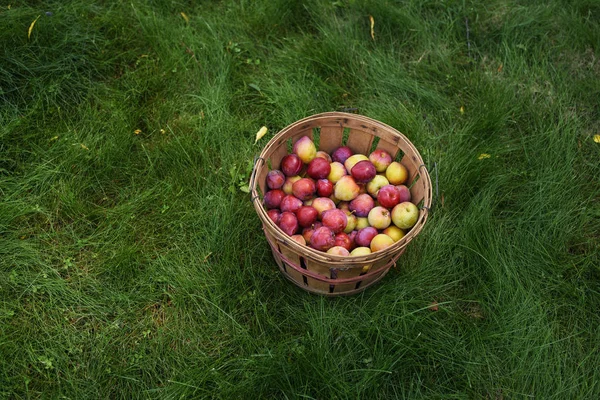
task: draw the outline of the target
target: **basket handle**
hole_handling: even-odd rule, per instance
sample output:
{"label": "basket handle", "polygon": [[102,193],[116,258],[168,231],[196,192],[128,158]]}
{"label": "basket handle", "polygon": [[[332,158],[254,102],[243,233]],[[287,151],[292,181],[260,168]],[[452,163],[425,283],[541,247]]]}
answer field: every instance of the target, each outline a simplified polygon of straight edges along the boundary
{"label": "basket handle", "polygon": [[251,201],[254,202],[259,196],[255,189],[256,182],[256,178],[258,167],[258,163],[260,160],[264,164],[265,161],[264,158],[255,155],[254,158],[253,163],[253,167],[252,172],[250,177],[249,186],[251,196]]}

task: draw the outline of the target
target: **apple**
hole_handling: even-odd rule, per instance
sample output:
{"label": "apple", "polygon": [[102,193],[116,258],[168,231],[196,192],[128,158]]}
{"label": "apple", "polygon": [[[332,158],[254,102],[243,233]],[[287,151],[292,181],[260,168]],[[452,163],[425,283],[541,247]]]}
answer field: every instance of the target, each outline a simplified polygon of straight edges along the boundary
{"label": "apple", "polygon": [[403,237],[405,236],[405,232],[401,229],[394,225],[390,225],[388,228],[384,229],[382,233],[383,233],[391,237],[394,241],[395,242],[399,241]]}
{"label": "apple", "polygon": [[359,230],[356,235],[355,241],[358,246],[365,247],[369,247],[372,239],[379,233],[376,228],[369,226]]}
{"label": "apple", "polygon": [[288,211],[282,213],[278,223],[279,228],[281,228],[287,235],[292,236],[297,232],[299,228],[298,221],[294,213]]}
{"label": "apple", "polygon": [[334,246],[335,240],[335,234],[329,227],[323,226],[316,229],[310,238],[310,245],[317,250],[326,251]]}
{"label": "apple", "polygon": [[308,136],[304,136],[295,142],[292,150],[294,154],[295,154],[300,158],[303,163],[307,164],[311,162],[316,156],[317,150],[315,144]]}
{"label": "apple", "polygon": [[328,255],[329,254],[341,256],[349,256],[349,251],[345,248],[341,246],[335,246],[327,250]]}
{"label": "apple", "polygon": [[334,193],[335,197],[342,201],[350,201],[356,198],[359,194],[360,188],[357,184],[352,176],[346,175],[338,180],[334,187]]}
{"label": "apple", "polygon": [[361,247],[357,247],[352,250],[350,254],[352,256],[362,256],[367,255],[372,253],[371,249],[369,247],[365,247],[363,246]]}
{"label": "apple", "polygon": [[342,177],[348,174],[347,173],[346,169],[342,163],[338,162],[333,162],[331,163],[330,164],[330,172],[328,176],[327,177],[328,180],[335,184]]}
{"label": "apple", "polygon": [[267,185],[269,189],[280,189],[283,185],[285,183],[286,177],[281,170],[272,170],[268,172],[266,180]]}
{"label": "apple", "polygon": [[346,227],[347,223],[347,217],[343,210],[337,209],[328,210],[324,211],[321,216],[321,220],[324,226],[328,227],[335,233],[339,233],[343,231]]}
{"label": "apple", "polygon": [[377,229],[384,229],[388,227],[392,222],[390,212],[388,209],[380,206],[375,207],[369,212],[368,217],[369,224],[373,227]]}
{"label": "apple", "polygon": [[382,149],[376,149],[369,155],[369,159],[373,164],[378,172],[384,172],[393,161],[391,155],[386,151]]}
{"label": "apple", "polygon": [[[329,197],[333,195],[333,193],[334,187],[332,182],[327,179],[320,179],[316,182],[316,186],[317,194],[320,197]],[[332,199],[334,202],[335,203],[335,199]]]}
{"label": "apple", "polygon": [[354,230],[349,233],[348,234],[349,240],[350,238],[352,248],[356,247],[356,244],[355,239],[358,231],[356,230]]}
{"label": "apple", "polygon": [[356,228],[358,221],[357,217],[351,212],[349,211],[344,211],[346,214],[347,218],[347,222],[346,227],[343,231],[348,234],[354,230]]}
{"label": "apple", "polygon": [[349,234],[343,233],[345,232],[340,232],[335,235],[334,247],[335,246],[339,246],[343,247],[349,251],[351,251],[353,247],[353,245],[352,241],[348,235]]}
{"label": "apple", "polygon": [[291,236],[291,240],[292,239],[302,245],[306,245],[307,242],[306,241],[304,237],[300,234],[295,234]]}
{"label": "apple", "polygon": [[389,182],[393,185],[399,185],[404,184],[408,177],[408,171],[406,167],[402,164],[394,161],[389,165],[385,171],[385,175]]}
{"label": "apple", "polygon": [[338,162],[342,164],[344,164],[347,159],[355,153],[348,147],[346,146],[341,146],[336,149],[332,152],[331,157],[334,162]]}
{"label": "apple", "polygon": [[364,160],[362,161],[358,161],[351,169],[351,175],[354,177],[356,182],[361,183],[366,183],[372,180],[376,176],[377,172],[374,165],[368,160]]}
{"label": "apple", "polygon": [[277,224],[281,215],[281,212],[277,209],[271,209],[267,211],[267,213],[268,217],[276,224]]}
{"label": "apple", "polygon": [[292,194],[297,198],[303,201],[312,198],[316,192],[316,187],[315,183],[312,179],[308,178],[301,178],[293,184],[292,189]]}
{"label": "apple", "polygon": [[318,211],[314,207],[310,206],[303,206],[296,210],[295,212],[300,226],[304,228],[310,226],[316,222],[318,215]]}
{"label": "apple", "polygon": [[293,193],[292,188],[293,188],[293,184],[300,179],[301,179],[301,176],[297,175],[296,176],[288,177],[282,187],[282,189],[285,193],[286,194],[291,194]]}
{"label": "apple", "polygon": [[367,217],[357,217],[357,223],[355,229],[358,230],[371,226],[370,225]]}
{"label": "apple", "polygon": [[395,187],[399,190],[400,194],[400,199],[399,203],[405,202],[407,201],[411,201],[412,196],[410,190],[407,186],[403,185],[398,185]]}
{"label": "apple", "polygon": [[265,205],[267,209],[272,209],[279,208],[281,203],[283,199],[286,195],[281,189],[273,189],[275,190],[271,190],[266,193],[263,199]]}
{"label": "apple", "polygon": [[304,205],[303,204],[301,200],[292,195],[285,195],[281,201],[280,205],[279,207],[282,212],[294,212]]}
{"label": "apple", "polygon": [[310,243],[310,239],[315,230],[322,226],[322,224],[318,221],[309,227],[304,228],[302,231],[302,235],[306,241],[306,243]]}
{"label": "apple", "polygon": [[367,217],[369,213],[374,206],[374,201],[372,197],[368,194],[360,194],[353,200],[349,204],[349,210],[353,212],[358,217]]}
{"label": "apple", "polygon": [[344,162],[344,165],[349,175],[350,174],[352,169],[358,162],[363,161],[368,161],[368,157],[363,154],[355,154],[351,156]]}
{"label": "apple", "polygon": [[321,218],[323,212],[327,210],[331,210],[336,208],[336,206],[334,202],[329,198],[325,197],[319,197],[314,199],[311,205],[313,207],[317,210],[318,214],[318,218]]}
{"label": "apple", "polygon": [[331,166],[329,162],[323,158],[319,158],[317,157],[312,160],[308,165],[307,171],[307,175],[315,180],[327,178],[331,170]]}
{"label": "apple", "polygon": [[380,189],[377,196],[377,200],[381,206],[391,209],[400,203],[401,194],[399,189],[395,185],[388,184]]}
{"label": "apple", "polygon": [[403,229],[409,229],[413,227],[416,223],[418,219],[419,215],[419,211],[416,205],[410,202],[404,202],[395,206],[392,210],[392,221],[398,228]]}
{"label": "apple", "polygon": [[328,197],[333,201],[336,206],[342,201],[336,197],[335,198],[335,194],[333,194]]}
{"label": "apple", "polygon": [[294,176],[299,174],[303,167],[303,161],[295,154],[288,154],[282,158],[281,163],[281,171],[287,176]]}
{"label": "apple", "polygon": [[370,247],[372,252],[376,252],[377,251],[382,250],[394,244],[394,240],[390,237],[388,235],[382,234],[378,234],[371,240]]}
{"label": "apple", "polygon": [[331,157],[327,152],[323,151],[317,151],[315,158],[322,158],[328,161],[328,163],[330,163],[332,162],[332,158]]}
{"label": "apple", "polygon": [[376,175],[371,181],[367,183],[366,187],[367,191],[372,197],[377,198],[380,189],[385,186],[389,184],[389,182],[385,176],[383,175]]}

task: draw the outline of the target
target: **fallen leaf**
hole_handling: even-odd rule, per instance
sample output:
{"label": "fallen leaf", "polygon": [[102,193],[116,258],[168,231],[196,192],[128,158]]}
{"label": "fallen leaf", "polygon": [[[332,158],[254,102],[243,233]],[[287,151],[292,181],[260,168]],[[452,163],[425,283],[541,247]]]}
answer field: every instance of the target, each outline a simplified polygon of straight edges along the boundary
{"label": "fallen leaf", "polygon": [[465,110],[464,111],[464,106],[461,106],[459,110],[461,114],[464,114]]}
{"label": "fallen leaf", "polygon": [[491,155],[486,153],[483,153],[478,156],[479,161],[480,160],[487,159],[491,157]]}
{"label": "fallen leaf", "polygon": [[498,70],[497,68],[498,73],[502,72],[503,68],[503,63],[501,63],[498,68]]}
{"label": "fallen leaf", "polygon": [[160,133],[163,134],[167,133],[166,132],[164,129],[160,129]]}
{"label": "fallen leaf", "polygon": [[429,308],[430,311],[438,311],[439,309],[439,307],[437,301],[434,300],[430,305]]}
{"label": "fallen leaf", "polygon": [[184,12],[180,12],[181,16],[182,16],[186,23],[189,23],[189,18]]}
{"label": "fallen leaf", "polygon": [[593,142],[600,143],[600,134],[596,134],[598,135],[594,135],[593,140],[595,141]]}
{"label": "fallen leaf", "polygon": [[80,143],[81,148],[85,150],[88,150],[89,152],[89,148],[85,145],[82,143]]}
{"label": "fallen leaf", "polygon": [[266,126],[262,126],[256,134],[255,144],[267,133],[268,129]]}
{"label": "fallen leaf", "polygon": [[374,31],[374,26],[375,22],[373,17],[371,16],[369,16],[370,22],[370,33],[372,40],[375,40]]}
{"label": "fallen leaf", "polygon": [[139,129],[135,129],[137,130],[134,130],[134,134],[137,135],[141,134],[143,132]]}
{"label": "fallen leaf", "polygon": [[31,24],[28,30],[28,39],[30,39],[31,34],[34,27],[37,21],[40,17],[42,15],[38,15],[35,19]]}
{"label": "fallen leaf", "polygon": [[50,141],[53,141],[58,139],[59,137],[60,136],[55,136],[51,138]]}

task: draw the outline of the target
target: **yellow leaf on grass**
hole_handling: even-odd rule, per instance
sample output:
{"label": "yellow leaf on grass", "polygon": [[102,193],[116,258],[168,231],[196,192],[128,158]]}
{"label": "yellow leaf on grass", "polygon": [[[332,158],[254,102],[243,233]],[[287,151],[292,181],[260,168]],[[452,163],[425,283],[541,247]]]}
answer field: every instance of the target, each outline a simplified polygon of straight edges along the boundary
{"label": "yellow leaf on grass", "polygon": [[465,110],[464,111],[464,106],[461,106],[459,111],[460,111],[461,114],[464,114]]}
{"label": "yellow leaf on grass", "polygon": [[137,135],[141,134],[143,132],[139,129],[135,129],[137,130],[134,130],[134,134]]}
{"label": "yellow leaf on grass", "polygon": [[80,143],[81,148],[85,150],[88,150],[89,152],[89,148],[85,145],[82,143]]}
{"label": "yellow leaf on grass", "polygon": [[180,12],[181,16],[182,16],[186,23],[189,23],[189,18],[184,12]]}
{"label": "yellow leaf on grass", "polygon": [[479,155],[478,158],[480,160],[491,158],[491,155],[486,153],[483,153]]}
{"label": "yellow leaf on grass", "polygon": [[40,17],[42,15],[38,15],[35,19],[30,25],[29,29],[28,30],[28,39],[30,39],[31,34],[34,27],[37,21]]}
{"label": "yellow leaf on grass", "polygon": [[600,134],[596,134],[598,135],[594,135],[593,140],[595,141],[593,142],[600,143]]}
{"label": "yellow leaf on grass", "polygon": [[260,128],[256,135],[255,144],[266,134],[268,130],[266,126],[264,126]]}
{"label": "yellow leaf on grass", "polygon": [[371,16],[369,16],[370,22],[370,34],[372,38],[372,40],[375,40],[374,31],[374,24],[375,22],[373,17]]}

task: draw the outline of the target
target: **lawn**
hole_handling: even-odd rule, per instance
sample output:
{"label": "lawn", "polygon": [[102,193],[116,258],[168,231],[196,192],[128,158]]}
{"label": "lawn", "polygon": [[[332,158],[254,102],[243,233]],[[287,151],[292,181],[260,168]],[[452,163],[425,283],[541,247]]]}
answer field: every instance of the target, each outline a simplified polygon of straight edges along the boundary
{"label": "lawn", "polygon": [[[135,399],[215,398],[220,399],[421,399],[600,399],[600,16],[600,2],[593,0],[463,0],[384,0],[94,1],[2,1],[0,11],[0,398]],[[430,169],[435,186],[433,210],[425,227],[383,281],[358,295],[330,299],[308,293],[288,282],[278,271],[248,194],[244,192],[255,157],[277,131],[313,113],[350,109],[393,126],[412,140]],[[270,132],[255,145],[255,134],[263,124]]]}

